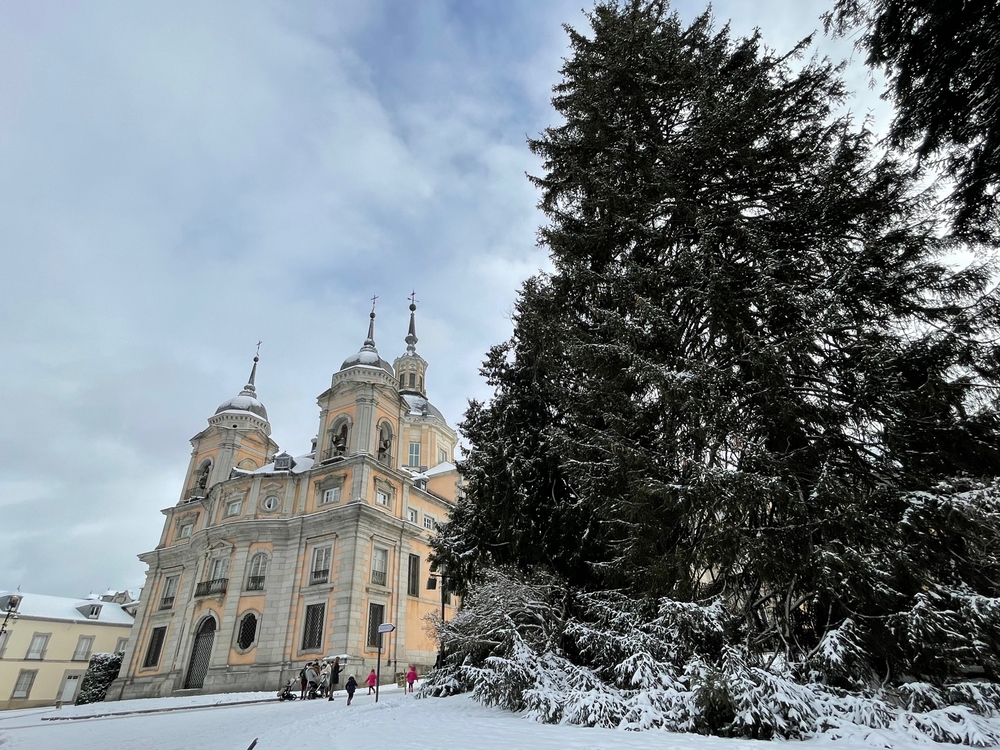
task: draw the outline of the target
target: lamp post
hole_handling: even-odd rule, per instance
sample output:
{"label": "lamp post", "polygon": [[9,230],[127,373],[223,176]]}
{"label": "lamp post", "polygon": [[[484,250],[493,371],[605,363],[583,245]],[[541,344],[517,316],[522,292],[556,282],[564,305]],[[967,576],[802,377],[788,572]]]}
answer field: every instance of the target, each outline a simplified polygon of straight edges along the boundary
{"label": "lamp post", "polygon": [[14,594],[5,596],[7,602],[2,605],[5,611],[5,616],[2,623],[0,623],[0,636],[7,632],[8,623],[17,620],[17,609],[22,598],[20,595]]}
{"label": "lamp post", "polygon": [[[437,585],[439,578],[441,586],[441,620],[443,625],[445,621],[446,606],[448,593],[449,581],[445,571],[441,570],[440,572],[430,572],[427,584],[427,588],[432,591]],[[437,667],[442,667],[444,659],[444,647],[443,638],[439,638],[439,653],[437,659]]]}
{"label": "lamp post", "polygon": [[395,625],[391,623],[381,623],[378,627],[378,649],[375,694],[375,703],[378,703],[379,698],[380,678],[380,673],[382,646],[383,634],[392,633],[395,629]]}

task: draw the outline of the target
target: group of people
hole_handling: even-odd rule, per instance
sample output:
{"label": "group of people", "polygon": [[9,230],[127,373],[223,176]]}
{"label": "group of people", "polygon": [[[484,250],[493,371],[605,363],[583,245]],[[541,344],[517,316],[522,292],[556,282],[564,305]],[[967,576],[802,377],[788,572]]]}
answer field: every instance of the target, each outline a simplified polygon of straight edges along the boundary
{"label": "group of people", "polygon": [[[334,701],[334,691],[338,690],[340,674],[342,670],[339,657],[335,657],[332,663],[328,660],[308,662],[300,672],[301,698],[326,698],[330,701]],[[345,684],[347,696],[347,705],[351,705],[358,684],[354,675],[350,675]],[[411,665],[405,676],[407,692],[413,692],[413,686],[418,676],[415,666]],[[374,694],[378,678],[375,669],[372,669],[365,681],[368,688],[368,695]]]}

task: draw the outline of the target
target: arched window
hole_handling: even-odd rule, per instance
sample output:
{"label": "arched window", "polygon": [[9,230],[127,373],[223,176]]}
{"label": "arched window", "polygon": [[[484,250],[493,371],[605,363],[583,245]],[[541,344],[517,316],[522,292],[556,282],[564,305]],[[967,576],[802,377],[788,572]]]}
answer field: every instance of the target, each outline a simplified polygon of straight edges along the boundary
{"label": "arched window", "polygon": [[409,374],[409,387],[413,388],[416,384],[416,377],[415,373],[411,372]]}
{"label": "arched window", "polygon": [[249,574],[246,587],[248,591],[260,591],[264,590],[268,561],[267,554],[262,552],[255,554],[251,561]]}
{"label": "arched window", "polygon": [[197,472],[195,480],[195,488],[201,490],[206,489],[212,467],[212,462],[210,459],[206,459],[200,466]]}
{"label": "arched window", "polygon": [[347,418],[341,417],[333,423],[328,432],[327,447],[323,459],[327,459],[338,456],[346,456],[348,452],[350,433],[350,423]]}
{"label": "arched window", "polygon": [[391,428],[387,422],[382,422],[378,429],[377,456],[377,460],[387,465],[391,465],[392,457],[392,447],[393,437]]}
{"label": "arched window", "polygon": [[399,387],[402,388],[405,386],[405,373],[401,372],[399,376]]}
{"label": "arched window", "polygon": [[258,622],[257,615],[251,612],[244,615],[239,624],[236,642],[237,647],[243,651],[249,650],[254,644],[256,639]]}

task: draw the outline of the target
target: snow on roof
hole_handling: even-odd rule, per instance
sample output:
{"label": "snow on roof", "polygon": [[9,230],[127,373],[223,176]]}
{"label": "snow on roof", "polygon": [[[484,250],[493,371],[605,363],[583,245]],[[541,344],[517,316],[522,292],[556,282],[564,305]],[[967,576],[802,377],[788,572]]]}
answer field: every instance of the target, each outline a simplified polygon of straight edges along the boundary
{"label": "snow on roof", "polygon": [[[76,599],[29,593],[16,593],[22,597],[17,610],[18,616],[23,617],[83,622],[99,622],[103,624],[133,625],[134,619],[118,604],[87,599]],[[100,606],[98,617],[89,618],[78,609],[80,606],[87,610],[92,606]],[[17,592],[0,591],[0,596],[6,596]]]}
{"label": "snow on roof", "polygon": [[435,475],[457,470],[456,464],[445,461],[427,470],[424,475],[428,477],[437,476]]}
{"label": "snow on roof", "polygon": [[[306,472],[310,470],[314,463],[314,454],[307,454],[293,458],[293,465],[290,473],[297,474]],[[276,472],[273,461],[255,470],[247,472],[240,470],[241,474],[261,474],[288,473],[284,471]]]}

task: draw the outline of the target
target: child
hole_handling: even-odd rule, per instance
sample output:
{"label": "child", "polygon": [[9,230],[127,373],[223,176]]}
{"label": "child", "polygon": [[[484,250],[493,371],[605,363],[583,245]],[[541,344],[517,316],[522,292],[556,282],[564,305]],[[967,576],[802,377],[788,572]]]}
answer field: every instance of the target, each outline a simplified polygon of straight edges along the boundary
{"label": "child", "polygon": [[368,695],[374,694],[375,690],[375,686],[377,681],[377,677],[375,669],[372,669],[370,673],[366,679],[366,683],[368,687]]}
{"label": "child", "polygon": [[411,665],[408,672],[406,673],[405,677],[407,685],[407,691],[411,693],[413,692],[413,687],[414,683],[418,676],[415,666]]}
{"label": "child", "polygon": [[345,686],[348,697],[347,701],[347,705],[350,706],[357,686],[357,682],[353,674],[348,679]]}

